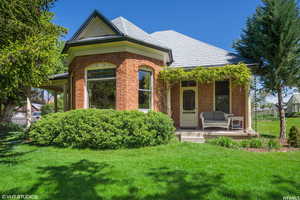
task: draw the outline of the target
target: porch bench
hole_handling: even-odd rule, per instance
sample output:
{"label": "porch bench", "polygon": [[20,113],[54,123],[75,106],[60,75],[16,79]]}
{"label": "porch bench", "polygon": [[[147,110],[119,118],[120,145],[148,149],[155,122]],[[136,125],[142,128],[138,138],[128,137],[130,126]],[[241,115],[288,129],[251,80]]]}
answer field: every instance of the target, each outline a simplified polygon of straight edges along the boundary
{"label": "porch bench", "polygon": [[232,116],[229,114],[227,114],[223,112],[219,111],[214,111],[216,112],[202,112],[200,115],[200,117],[202,125],[202,130],[204,130],[206,128],[225,128],[228,130],[229,130],[230,124],[230,120],[231,120],[229,116]]}

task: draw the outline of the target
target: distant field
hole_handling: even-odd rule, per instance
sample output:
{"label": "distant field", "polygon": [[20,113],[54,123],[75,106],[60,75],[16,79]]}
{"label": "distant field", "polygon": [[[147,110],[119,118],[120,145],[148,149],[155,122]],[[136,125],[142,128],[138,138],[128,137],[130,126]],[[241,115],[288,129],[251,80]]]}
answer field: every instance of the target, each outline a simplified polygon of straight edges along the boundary
{"label": "distant field", "polygon": [[[279,121],[278,119],[273,119],[268,120],[258,120],[257,129],[256,131],[262,135],[267,135],[274,136],[278,137],[279,135],[280,126]],[[286,118],[287,124],[287,133],[292,126],[295,126],[300,128],[300,118]],[[253,122],[253,128],[255,127]]]}

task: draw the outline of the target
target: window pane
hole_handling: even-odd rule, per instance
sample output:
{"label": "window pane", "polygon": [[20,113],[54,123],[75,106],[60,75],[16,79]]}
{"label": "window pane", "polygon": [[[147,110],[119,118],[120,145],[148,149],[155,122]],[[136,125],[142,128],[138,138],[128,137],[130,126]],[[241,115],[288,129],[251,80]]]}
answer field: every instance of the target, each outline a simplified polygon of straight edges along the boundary
{"label": "window pane", "polygon": [[152,72],[148,71],[140,70],[138,75],[139,77],[139,89],[149,89],[150,91],[151,87],[151,80]]}
{"label": "window pane", "polygon": [[151,95],[152,97],[151,93],[153,92],[149,91],[139,91],[139,109],[151,109]]}
{"label": "window pane", "polygon": [[229,113],[229,81],[216,81],[215,84],[215,107],[216,111],[222,111],[226,113]]}
{"label": "window pane", "polygon": [[183,110],[195,110],[195,91],[193,90],[187,90],[183,91]]}
{"label": "window pane", "polygon": [[89,106],[90,108],[107,109],[114,109],[115,107],[115,98],[116,84],[114,79],[112,80],[102,80],[92,81],[88,81],[88,90],[89,102]]}
{"label": "window pane", "polygon": [[116,74],[115,69],[98,69],[94,70],[88,70],[87,74],[87,78],[89,79],[104,78],[111,78],[115,77]]}
{"label": "window pane", "polygon": [[182,81],[181,84],[182,87],[192,87],[196,86],[196,82],[194,81]]}

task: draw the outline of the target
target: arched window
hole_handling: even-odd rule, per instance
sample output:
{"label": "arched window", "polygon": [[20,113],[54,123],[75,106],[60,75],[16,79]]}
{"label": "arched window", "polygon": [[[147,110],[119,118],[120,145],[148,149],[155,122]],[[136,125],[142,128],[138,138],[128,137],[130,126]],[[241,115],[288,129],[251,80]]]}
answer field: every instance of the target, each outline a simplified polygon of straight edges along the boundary
{"label": "arched window", "polygon": [[151,70],[147,68],[141,68],[138,73],[139,85],[138,94],[139,110],[143,111],[147,111],[151,109],[152,109],[152,105],[153,81],[153,74]]}
{"label": "arched window", "polygon": [[116,100],[115,96],[116,92],[116,66],[108,63],[97,63],[99,64],[94,64],[86,68],[86,85],[87,97],[86,99],[87,103],[87,107],[91,108],[106,109],[115,109]]}

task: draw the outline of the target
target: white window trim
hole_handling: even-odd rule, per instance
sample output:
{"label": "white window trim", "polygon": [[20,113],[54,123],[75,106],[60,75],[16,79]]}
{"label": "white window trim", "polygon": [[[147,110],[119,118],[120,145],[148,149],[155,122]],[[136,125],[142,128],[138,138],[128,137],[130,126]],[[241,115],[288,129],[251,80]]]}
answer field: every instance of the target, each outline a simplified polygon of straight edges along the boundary
{"label": "white window trim", "polygon": [[[154,71],[152,69],[145,66],[146,67],[140,67],[138,70],[138,75],[137,73],[138,79],[138,110],[142,112],[146,113],[152,110],[153,110],[154,98]],[[151,72],[151,90],[144,89],[140,89],[139,86],[139,74],[140,70],[145,71]],[[148,109],[140,109],[139,106],[139,91],[151,91],[151,97],[150,108]]]}
{"label": "white window trim", "polygon": [[[228,79],[229,83],[229,113],[227,114],[232,114],[232,103],[231,105],[232,101],[232,87],[231,89],[232,85],[232,80],[230,79]],[[214,81],[213,84],[213,111],[216,111],[216,105],[215,90],[215,82],[217,81]]]}
{"label": "white window trim", "polygon": [[84,93],[84,108],[89,108],[89,99],[87,85],[88,81],[106,80],[111,80],[116,79],[116,75],[114,78],[103,78],[89,79],[87,78],[87,74],[89,70],[104,69],[116,69],[116,65],[110,63],[106,63],[104,62],[102,63],[97,63],[90,65],[89,66],[85,68],[85,76]]}

